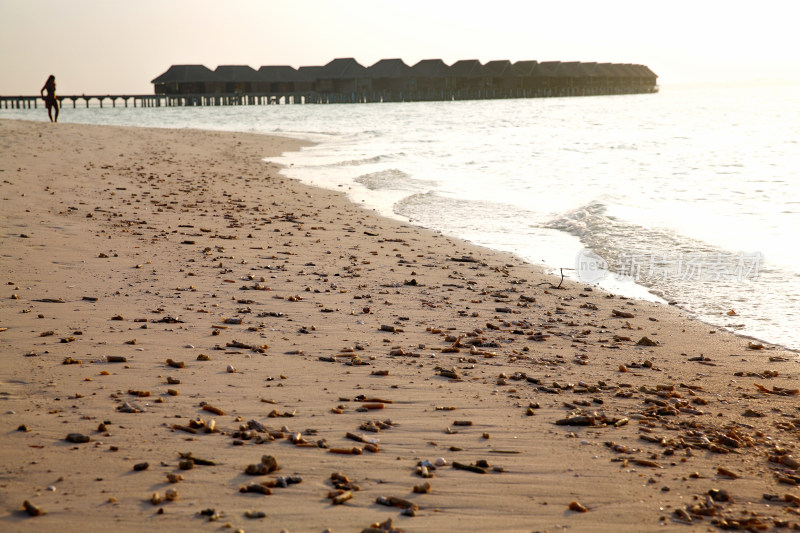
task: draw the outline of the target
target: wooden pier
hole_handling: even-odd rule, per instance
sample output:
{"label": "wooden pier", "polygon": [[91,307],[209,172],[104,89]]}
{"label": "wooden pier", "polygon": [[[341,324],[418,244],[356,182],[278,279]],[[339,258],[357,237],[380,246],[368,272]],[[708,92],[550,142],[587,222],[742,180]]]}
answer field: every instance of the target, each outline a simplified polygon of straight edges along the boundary
{"label": "wooden pier", "polygon": [[[362,103],[477,100],[524,98],[535,98],[653,93],[659,91],[657,86],[644,90],[640,87],[613,86],[613,87],[514,89],[453,89],[431,90],[335,92],[273,93],[217,93],[137,95],[76,95],[58,96],[60,106],[75,107],[130,107],[139,108],[213,106]],[[0,109],[33,109],[45,106],[41,96],[0,96]]]}
{"label": "wooden pier", "polygon": [[[320,102],[312,93],[267,93],[251,94],[231,93],[192,94],[166,95],[162,94],[132,95],[76,95],[58,96],[59,104],[62,108],[70,103],[72,108],[81,107],[137,107],[142,108],[163,107],[253,105],[286,104]],[[45,106],[43,99],[39,96],[0,96],[0,109],[33,109]]]}
{"label": "wooden pier", "polygon": [[[82,95],[57,96],[61,108],[70,101],[75,109],[80,101],[82,107],[90,107],[90,102],[95,101],[98,107],[104,107],[104,103],[113,107],[117,107],[118,102],[125,107],[160,107],[165,99],[165,95]],[[45,106],[43,98],[38,96],[0,96],[0,108],[7,109],[31,109]]]}

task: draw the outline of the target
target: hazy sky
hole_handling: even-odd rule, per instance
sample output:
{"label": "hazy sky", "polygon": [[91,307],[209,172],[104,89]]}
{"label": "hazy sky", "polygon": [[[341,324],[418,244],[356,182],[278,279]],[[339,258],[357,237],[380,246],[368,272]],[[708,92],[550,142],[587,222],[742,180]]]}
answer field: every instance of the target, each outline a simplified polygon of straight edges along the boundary
{"label": "hazy sky", "polygon": [[353,57],[366,67],[383,58],[400,58],[410,65],[427,58],[440,58],[449,64],[460,59],[554,60],[641,63],[650,66],[659,76],[661,85],[694,82],[781,80],[800,81],[800,41],[796,31],[798,4],[791,0],[758,2],[685,0],[646,1],[584,0],[559,1],[507,0],[392,0],[0,0],[0,95],[37,94],[49,74],[56,74],[59,94],[126,94],[153,93],[150,81],[173,64],[203,64],[213,69],[222,64],[318,66],[338,57]]}

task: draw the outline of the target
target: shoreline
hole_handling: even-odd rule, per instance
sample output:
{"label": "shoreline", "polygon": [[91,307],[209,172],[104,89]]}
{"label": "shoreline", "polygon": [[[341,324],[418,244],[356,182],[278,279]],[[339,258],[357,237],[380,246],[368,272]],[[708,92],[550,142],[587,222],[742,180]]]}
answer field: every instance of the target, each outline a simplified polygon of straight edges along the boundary
{"label": "shoreline", "polygon": [[[762,499],[762,494],[796,492],[772,475],[791,467],[768,461],[766,456],[789,457],[798,437],[779,425],[791,420],[797,371],[795,354],[771,344],[755,351],[737,334],[714,330],[669,306],[606,295],[565,279],[563,290],[542,269],[512,256],[376,215],[351,203],[339,192],[313,188],[279,175],[279,168],[260,159],[301,146],[302,142],[257,134],[79,125],[0,120],[5,155],[0,170],[4,229],[0,242],[6,292],[0,295],[0,345],[3,349],[4,484],[0,489],[0,521],[9,532],[34,528],[138,530],[144,522],[161,529],[284,528],[289,531],[358,530],[390,518],[403,531],[581,529],[600,531],[683,530],[687,505],[703,505],[709,490],[728,490],[733,501],[716,501],[715,517],[741,518],[746,511],[799,524],[788,508]],[[333,472],[341,472],[361,488],[340,506],[328,500]],[[303,481],[265,494],[238,492],[251,483],[298,475]],[[265,455],[274,455],[280,470],[256,477],[243,473]],[[415,518],[375,502],[378,497],[405,499],[417,506]],[[181,471],[180,452],[217,463]],[[447,460],[427,478],[417,476],[417,462]],[[490,465],[485,475],[450,467],[455,462],[474,466],[482,460]],[[178,499],[152,505],[151,494],[177,488]],[[26,499],[48,513],[33,518],[21,509]],[[68,433],[85,434],[90,442],[64,442]],[[198,513],[206,508],[221,514],[215,523]],[[580,502],[589,512],[569,511],[571,501]],[[267,519],[244,517],[250,510],[266,512]],[[380,440],[376,453],[365,449],[371,438]],[[214,432],[184,427],[217,424]],[[429,494],[411,491],[425,483],[432,485]],[[360,447],[359,455],[330,452]],[[637,344],[644,336],[659,345]],[[184,478],[169,484],[167,474]]]}

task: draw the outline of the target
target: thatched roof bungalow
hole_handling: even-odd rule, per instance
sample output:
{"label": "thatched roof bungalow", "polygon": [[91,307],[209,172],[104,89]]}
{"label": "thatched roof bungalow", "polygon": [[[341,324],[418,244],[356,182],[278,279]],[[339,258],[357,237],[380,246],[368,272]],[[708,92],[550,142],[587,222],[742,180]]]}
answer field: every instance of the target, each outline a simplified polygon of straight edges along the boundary
{"label": "thatched roof bungalow", "polygon": [[409,88],[416,91],[428,92],[431,91],[440,91],[448,88],[449,67],[440,59],[428,59],[420,61],[410,68]]}
{"label": "thatched roof bungalow", "polygon": [[554,73],[552,77],[553,87],[557,87],[560,89],[570,89],[580,84],[580,78],[582,74],[580,64],[579,62],[574,61],[572,62],[560,62],[558,66],[554,69]]}
{"label": "thatched roof bungalow", "polygon": [[532,60],[527,60],[523,61],[517,61],[512,66],[512,73],[516,80],[517,87],[523,89],[536,89],[536,84],[535,73],[537,70],[539,65],[538,61]]}
{"label": "thatched roof bungalow", "polygon": [[560,61],[549,61],[538,63],[537,67],[533,72],[532,76],[534,89],[549,89],[557,86],[557,73],[561,63]]}
{"label": "thatched roof bungalow", "polygon": [[647,85],[654,86],[656,85],[658,76],[646,65],[639,65],[642,70],[642,75],[644,80]]}
{"label": "thatched roof bungalow", "polygon": [[258,71],[262,83],[264,87],[264,92],[281,93],[304,92],[309,92],[313,90],[314,79],[305,72],[297,70],[290,66],[261,66]]}
{"label": "thatched roof bungalow", "polygon": [[346,93],[364,91],[370,91],[371,83],[369,73],[365,67],[361,65],[353,58],[338,58],[333,60],[321,68],[317,75],[317,80],[316,91],[322,92]]}
{"label": "thatched roof bungalow", "polygon": [[518,80],[514,73],[512,63],[508,60],[494,60],[486,63],[483,67],[482,75],[484,82],[484,86],[496,89],[512,89],[518,87]]}
{"label": "thatched roof bungalow", "polygon": [[371,66],[367,68],[372,84],[372,90],[382,92],[400,92],[408,89],[407,82],[410,76],[411,68],[400,59],[382,59]]}
{"label": "thatched roof bungalow", "polygon": [[318,80],[323,67],[319,66],[302,66],[297,69],[299,74],[313,80],[313,90],[316,91],[317,89],[317,80]]}
{"label": "thatched roof bungalow", "polygon": [[474,59],[469,60],[460,60],[449,67],[449,77],[451,81],[451,87],[461,90],[463,89],[470,90],[483,88],[483,67],[479,60]]}
{"label": "thatched roof bungalow", "polygon": [[639,64],[634,64],[632,66],[636,74],[636,80],[639,85],[655,85],[657,81],[657,75],[650,69],[647,66]]}
{"label": "thatched roof bungalow", "polygon": [[214,71],[218,80],[212,89],[205,92],[232,93],[244,93],[261,92],[256,85],[261,81],[259,74],[252,67],[245,65],[220,65]]}
{"label": "thatched roof bungalow", "polygon": [[203,65],[172,65],[168,70],[151,81],[154,85],[155,94],[192,94],[212,92],[206,89],[213,86],[219,80],[215,73]]}

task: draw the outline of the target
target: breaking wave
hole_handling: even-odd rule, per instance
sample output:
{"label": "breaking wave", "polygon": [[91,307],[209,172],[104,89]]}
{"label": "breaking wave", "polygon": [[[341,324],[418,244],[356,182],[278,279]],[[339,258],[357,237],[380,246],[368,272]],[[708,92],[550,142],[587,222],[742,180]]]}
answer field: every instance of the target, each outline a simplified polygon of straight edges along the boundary
{"label": "breaking wave", "polygon": [[382,190],[417,191],[423,188],[435,187],[436,183],[432,181],[414,178],[402,171],[397,169],[388,169],[358,176],[354,180],[355,182],[365,186],[368,189],[375,191]]}

